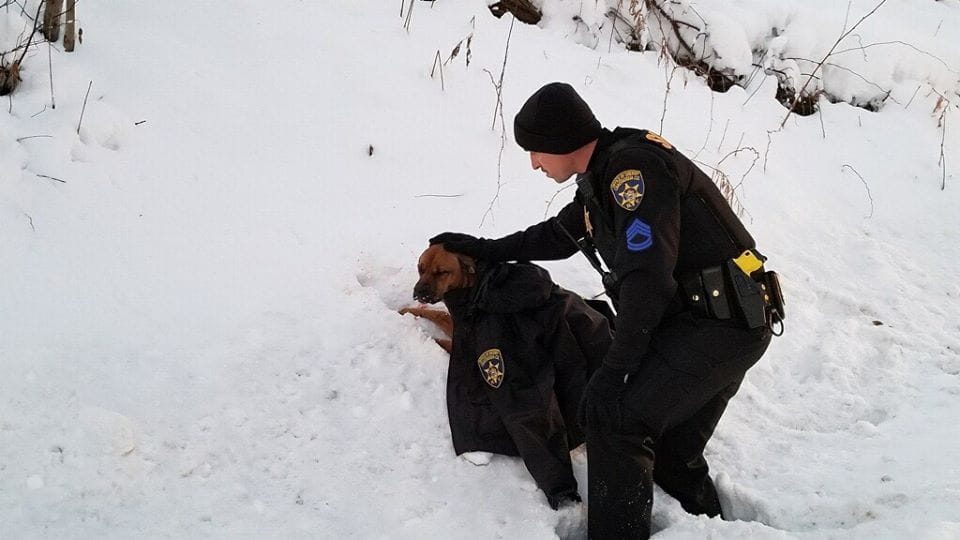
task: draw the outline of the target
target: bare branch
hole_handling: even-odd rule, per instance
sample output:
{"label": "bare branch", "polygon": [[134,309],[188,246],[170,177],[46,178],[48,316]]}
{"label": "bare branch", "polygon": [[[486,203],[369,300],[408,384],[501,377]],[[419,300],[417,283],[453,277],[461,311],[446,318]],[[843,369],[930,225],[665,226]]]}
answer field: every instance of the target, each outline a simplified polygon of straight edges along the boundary
{"label": "bare branch", "polygon": [[502,96],[503,83],[509,52],[509,48],[516,17],[512,17],[511,22],[506,41],[504,56],[500,75],[498,81],[494,81],[493,74],[488,70],[484,69],[490,77],[491,81],[495,88],[497,97],[497,103],[495,109],[495,113],[491,129],[495,128],[497,116],[499,115],[501,124],[500,143],[500,148],[498,153],[497,168],[497,188],[495,194],[490,203],[481,220],[480,225],[482,227],[488,215],[492,213],[494,205],[499,198],[502,187],[502,159],[506,144],[506,132],[505,121],[503,113]]}
{"label": "bare branch", "polygon": [[544,220],[548,217],[550,209],[554,201],[562,192],[575,186],[575,183],[569,183],[557,190],[547,202],[544,213]]}
{"label": "bare branch", "polygon": [[891,41],[879,42],[872,43],[858,47],[840,50],[833,53],[835,55],[843,54],[848,52],[857,51],[862,51],[868,48],[885,45],[899,45],[908,47],[919,53],[929,57],[937,61],[954,74],[960,74],[960,71],[952,69],[948,63],[941,58],[933,54],[919,48],[909,43],[898,40]]}
{"label": "bare branch", "polygon": [[[886,0],[881,0],[876,6],[859,20],[850,30],[843,32],[820,62],[817,65],[803,86],[797,94],[801,96],[805,94],[807,88],[813,79],[813,75],[817,72],[834,52],[841,42],[848,36],[865,20],[872,15],[882,6],[888,1]],[[793,108],[791,106],[780,125],[781,130],[785,125],[787,120],[793,112]]]}
{"label": "bare branch", "polygon": [[871,218],[874,212],[874,202],[869,186],[865,180],[855,168],[848,164],[844,164],[841,169],[842,171],[848,168],[854,172],[858,177],[864,186],[866,190],[870,203],[870,213],[866,218]]}
{"label": "bare branch", "polygon": [[35,173],[35,175],[39,177],[48,179],[63,183],[67,183],[64,180],[54,177],[42,174],[39,174]]}
{"label": "bare branch", "polygon": [[414,196],[414,198],[457,198],[463,196],[463,192],[458,194],[453,194],[449,195],[441,194],[423,194]]}
{"label": "bare branch", "polygon": [[82,108],[79,121],[78,122],[77,132],[79,135],[82,121],[90,91],[92,87],[92,79],[89,83],[87,91],[84,99]]}

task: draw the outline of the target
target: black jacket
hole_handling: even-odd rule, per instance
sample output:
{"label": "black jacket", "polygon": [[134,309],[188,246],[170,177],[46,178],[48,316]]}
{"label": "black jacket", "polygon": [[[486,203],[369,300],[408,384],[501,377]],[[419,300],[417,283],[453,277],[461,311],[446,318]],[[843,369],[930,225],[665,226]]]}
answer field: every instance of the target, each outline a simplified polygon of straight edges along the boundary
{"label": "black jacket", "polygon": [[479,270],[476,287],[448,292],[443,299],[454,321],[453,348],[448,369],[447,390],[448,416],[456,454],[473,451],[484,451],[521,457],[540,488],[549,496],[576,488],[568,451],[583,442],[584,437],[576,422],[577,409],[588,375],[600,364],[611,342],[611,334],[607,320],[600,314],[587,306],[580,297],[555,285],[545,269],[528,263],[498,263]]}

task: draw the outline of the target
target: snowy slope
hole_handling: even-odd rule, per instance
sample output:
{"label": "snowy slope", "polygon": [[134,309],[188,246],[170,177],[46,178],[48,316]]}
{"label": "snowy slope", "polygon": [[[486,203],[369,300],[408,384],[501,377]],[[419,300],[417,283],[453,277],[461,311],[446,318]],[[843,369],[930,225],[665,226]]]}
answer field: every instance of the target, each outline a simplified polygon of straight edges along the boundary
{"label": "snowy slope", "polygon": [[[958,171],[960,138],[960,1],[889,1],[857,30],[862,43],[904,41],[844,54],[845,66],[891,93],[881,112],[823,102],[821,116],[793,117],[775,134],[786,111],[774,98],[774,78],[756,75],[748,87],[713,94],[698,78],[658,63],[656,52],[630,53],[610,44],[604,2],[546,0],[540,28],[492,18],[483,1],[416,2],[407,32],[396,2],[243,2],[239,4],[128,2],[77,6],[85,41],[74,54],[51,51],[56,108],[52,110],[46,44],[27,55],[21,87],[0,110],[0,516],[3,537],[582,538],[585,506],[552,512],[518,460],[500,457],[480,468],[452,456],[443,397],[446,357],[416,320],[395,313],[410,301],[417,257],[431,234],[450,229],[497,237],[555,213],[573,195],[533,172],[508,128],[500,168],[501,126],[491,129],[508,36],[502,103],[507,126],[526,97],[545,82],[567,80],[581,92],[603,124],[652,128],[704,164],[727,173],[759,245],[785,280],[788,331],[749,374],[707,451],[733,522],[688,517],[670,497],[658,494],[653,516],[658,538],[960,538],[960,323]],[[788,57],[821,58],[843,30],[877,3],[816,1],[688,0],[678,4],[713,22],[713,46],[737,73],[750,74],[751,51],[764,44]],[[601,289],[589,265],[573,259],[547,265],[562,285],[592,296]],[[876,89],[839,67],[824,73],[823,87],[841,98],[868,98]],[[24,22],[16,9],[0,10],[0,51],[15,47]],[[433,79],[429,71],[438,49],[443,58],[472,32],[469,67],[465,48]],[[950,98],[943,135],[934,89]],[[946,158],[946,189],[941,191],[940,142]],[[573,457],[583,482],[585,457],[581,449]],[[78,135],[78,122],[89,82],[93,83]],[[769,27],[786,31],[770,46]]]}

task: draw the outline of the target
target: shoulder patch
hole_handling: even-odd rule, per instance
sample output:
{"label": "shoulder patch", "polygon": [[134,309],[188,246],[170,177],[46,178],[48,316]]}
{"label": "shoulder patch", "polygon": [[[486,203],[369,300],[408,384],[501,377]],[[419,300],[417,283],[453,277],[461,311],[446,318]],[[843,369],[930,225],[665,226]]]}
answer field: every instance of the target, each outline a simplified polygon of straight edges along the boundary
{"label": "shoulder patch", "polygon": [[489,349],[480,355],[477,361],[478,366],[483,377],[487,384],[496,389],[500,387],[504,378],[505,370],[504,362],[502,354],[499,349]]}
{"label": "shoulder patch", "polygon": [[611,183],[610,188],[614,198],[618,205],[628,211],[632,211],[639,207],[645,191],[645,186],[642,175],[640,170],[633,169],[629,169],[618,173]]}
{"label": "shoulder patch", "polygon": [[628,250],[632,252],[641,252],[652,246],[653,242],[652,229],[648,224],[636,217],[626,230],[626,245]]}

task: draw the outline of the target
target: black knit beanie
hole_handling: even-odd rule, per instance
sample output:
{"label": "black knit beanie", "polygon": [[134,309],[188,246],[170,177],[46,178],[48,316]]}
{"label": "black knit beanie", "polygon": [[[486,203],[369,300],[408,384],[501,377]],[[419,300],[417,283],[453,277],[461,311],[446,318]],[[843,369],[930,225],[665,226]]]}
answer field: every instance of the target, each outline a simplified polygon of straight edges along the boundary
{"label": "black knit beanie", "polygon": [[568,83],[555,82],[543,86],[528,99],[515,117],[514,126],[515,141],[525,150],[553,154],[567,154],[598,138],[602,130],[601,125],[587,104]]}

